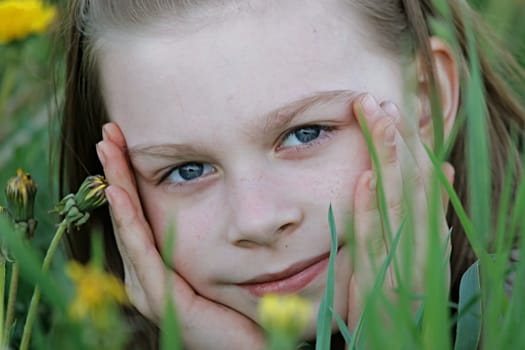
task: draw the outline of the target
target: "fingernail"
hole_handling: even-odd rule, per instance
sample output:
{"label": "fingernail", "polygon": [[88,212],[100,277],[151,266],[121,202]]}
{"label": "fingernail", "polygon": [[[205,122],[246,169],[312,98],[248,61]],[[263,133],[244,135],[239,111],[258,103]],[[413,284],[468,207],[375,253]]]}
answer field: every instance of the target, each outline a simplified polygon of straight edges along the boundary
{"label": "fingernail", "polygon": [[391,146],[395,144],[395,140],[396,130],[395,126],[393,124],[389,124],[386,128],[384,135],[385,139],[385,145],[387,146]]}
{"label": "fingernail", "polygon": [[108,124],[104,124],[102,128],[102,132],[103,138],[104,140],[108,140],[110,139],[109,135]]}
{"label": "fingernail", "polygon": [[377,183],[377,179],[375,175],[376,174],[371,174],[369,177],[368,183],[368,187],[370,191],[375,191]]}
{"label": "fingernail", "polygon": [[396,123],[398,123],[400,120],[400,113],[398,108],[394,103],[390,102],[387,102],[383,104],[383,108],[386,113],[391,117],[393,118]]}
{"label": "fingernail", "polygon": [[99,160],[101,163],[103,167],[105,167],[106,159],[105,155],[102,149],[101,144],[104,141],[102,141],[96,144],[96,150]]}
{"label": "fingernail", "polygon": [[366,114],[370,116],[374,116],[378,110],[378,106],[377,102],[373,96],[369,94],[367,94],[362,101],[362,106],[363,110]]}

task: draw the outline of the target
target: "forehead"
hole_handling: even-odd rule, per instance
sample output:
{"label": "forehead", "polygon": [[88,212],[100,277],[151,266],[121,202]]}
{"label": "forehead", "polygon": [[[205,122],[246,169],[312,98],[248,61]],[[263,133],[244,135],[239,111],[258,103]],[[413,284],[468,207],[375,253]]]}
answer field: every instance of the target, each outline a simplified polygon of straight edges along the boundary
{"label": "forehead", "polygon": [[102,48],[99,59],[103,92],[111,119],[120,124],[129,142],[137,144],[144,143],[155,134],[157,139],[169,141],[178,133],[185,133],[201,121],[211,128],[221,127],[227,119],[249,124],[254,117],[264,114],[288,102],[301,99],[316,91],[333,90],[366,90],[385,95],[391,90],[384,84],[376,84],[370,80],[370,75],[384,75],[385,79],[398,72],[392,60],[385,61],[384,54],[367,36],[363,19],[345,6],[343,15],[338,1],[304,1],[281,1],[279,6],[269,6],[260,11],[246,11],[202,25],[199,30],[178,32],[174,31],[128,38],[107,44]]}

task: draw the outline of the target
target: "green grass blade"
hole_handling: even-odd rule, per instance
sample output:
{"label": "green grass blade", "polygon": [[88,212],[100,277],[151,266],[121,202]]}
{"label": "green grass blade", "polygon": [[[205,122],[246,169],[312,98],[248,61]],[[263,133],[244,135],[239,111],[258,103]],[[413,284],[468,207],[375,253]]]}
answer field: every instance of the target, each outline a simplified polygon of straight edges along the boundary
{"label": "green grass blade", "polygon": [[476,41],[472,24],[468,16],[463,16],[466,23],[465,27],[467,39],[467,46],[470,64],[469,68],[470,78],[465,81],[466,85],[464,92],[466,99],[467,124],[466,133],[467,157],[467,173],[469,186],[468,190],[469,195],[470,211],[476,232],[476,237],[481,240],[483,247],[488,247],[491,223],[490,205],[491,201],[491,165],[489,157],[489,145],[487,125],[487,113],[483,87],[483,83]]}
{"label": "green grass blade", "polygon": [[508,216],[512,203],[512,194],[515,189],[514,186],[515,170],[515,165],[513,161],[515,154],[512,155],[508,158],[512,160],[506,164],[504,176],[498,209],[498,213],[496,225],[496,238],[495,253],[507,256],[510,250],[513,238],[516,232],[515,231],[508,230],[509,217]]}
{"label": "green grass blade", "polygon": [[438,159],[429,148],[425,146],[428,155],[434,166],[434,170],[441,185],[445,190],[450,198],[450,202],[456,213],[464,230],[465,234],[470,242],[475,253],[482,263],[489,260],[489,257],[487,252],[482,245],[476,238],[474,231],[474,226],[463,206],[460,199],[441,168],[441,164]]}
{"label": "green grass blade", "polygon": [[[172,291],[169,282],[166,285],[164,311],[160,327],[160,349],[165,350],[183,350],[183,346],[181,340],[179,323],[175,308],[174,302],[171,296]],[[175,233],[173,225],[169,225],[165,237],[164,243],[161,249],[161,255],[165,264],[171,266],[173,259],[173,255],[175,243]],[[168,282],[170,277],[166,276]],[[171,271],[169,267],[167,271]]]}
{"label": "green grass blade", "polygon": [[350,332],[347,326],[340,316],[336,313],[333,313],[340,332],[344,339],[346,344],[351,344],[353,340],[353,337]]}
{"label": "green grass blade", "polygon": [[321,302],[317,320],[317,331],[316,350],[321,350],[330,349],[331,337],[331,333],[333,314],[332,310],[333,308],[334,290],[335,276],[335,260],[336,258],[338,245],[335,221],[333,214],[332,206],[330,204],[328,217],[330,230],[331,242],[331,247],[328,268],[327,285]]}
{"label": "green grass blade", "polygon": [[[161,323],[160,332],[161,341],[160,339],[160,348],[164,350],[183,350],[181,339],[179,335],[179,325],[175,310],[175,307],[172,298],[167,297],[165,303],[165,309]],[[207,336],[204,333],[203,336]]]}
{"label": "green grass blade", "polygon": [[522,329],[523,315],[525,315],[525,304],[523,296],[525,293],[525,259],[522,259],[525,255],[525,225],[523,218],[523,214],[525,211],[525,178],[522,177],[518,187],[513,210],[511,217],[510,231],[517,234],[521,239],[519,244],[513,250],[514,260],[518,254],[518,261],[514,263],[509,270],[504,272],[513,274],[513,282],[510,300],[505,317],[502,323],[501,330],[501,344],[503,348],[514,349],[518,349],[525,348],[525,334],[520,330]]}

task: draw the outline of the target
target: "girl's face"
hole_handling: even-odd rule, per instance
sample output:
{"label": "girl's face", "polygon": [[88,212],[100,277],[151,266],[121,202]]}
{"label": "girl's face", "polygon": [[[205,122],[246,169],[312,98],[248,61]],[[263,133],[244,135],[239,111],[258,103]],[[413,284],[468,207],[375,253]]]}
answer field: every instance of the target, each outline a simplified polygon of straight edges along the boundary
{"label": "girl's face", "polygon": [[[332,204],[337,224],[339,247],[345,247],[345,225],[352,216],[355,184],[358,177],[371,166],[365,141],[349,105],[357,93],[368,92],[380,100],[387,99],[401,105],[403,85],[400,65],[375,43],[361,15],[336,1],[294,1],[264,2],[249,10],[228,13],[181,32],[167,30],[113,41],[101,51],[100,62],[104,94],[111,119],[120,125],[126,137],[145,213],[159,243],[163,242],[166,229],[173,224],[175,228],[174,268],[200,295],[237,310],[255,320],[258,301],[264,293],[298,293],[318,306],[325,288],[327,259],[330,248],[328,209]],[[347,250],[339,249],[336,265],[335,310],[345,319],[347,311],[348,285],[353,272]],[[309,336],[316,331],[310,326]]]}

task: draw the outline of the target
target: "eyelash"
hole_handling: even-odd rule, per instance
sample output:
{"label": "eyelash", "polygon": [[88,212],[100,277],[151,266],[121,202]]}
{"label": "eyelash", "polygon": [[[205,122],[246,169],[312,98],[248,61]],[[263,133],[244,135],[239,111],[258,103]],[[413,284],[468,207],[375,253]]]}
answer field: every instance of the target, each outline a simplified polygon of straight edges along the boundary
{"label": "eyelash", "polygon": [[[295,127],[288,131],[280,138],[276,148],[279,152],[284,149],[294,152],[298,152],[304,149],[307,149],[314,146],[320,142],[325,138],[330,136],[330,133],[336,130],[337,128],[333,126],[314,124],[308,124]],[[299,130],[317,128],[319,131],[319,135],[312,140],[298,145],[284,147],[280,146],[291,136]],[[167,180],[175,171],[180,170],[184,167],[194,164],[210,165],[207,163],[195,161],[191,161],[173,167],[166,171],[161,177],[158,182],[159,185]],[[194,179],[185,181],[167,183],[171,186],[181,186],[198,181],[208,174],[205,174]],[[214,173],[213,169],[210,173]]]}
{"label": "eyelash", "polygon": [[[276,149],[279,151],[283,149],[288,149],[292,151],[299,151],[306,148],[309,148],[316,145],[324,139],[330,136],[331,132],[336,130],[336,126],[331,126],[315,124],[306,124],[308,125],[303,125],[295,127],[291,130],[286,132],[283,137],[280,138],[279,143]],[[281,146],[286,139],[298,131],[304,129],[308,129],[310,128],[317,128],[320,133],[316,138],[311,141],[300,144],[299,145],[284,147]]]}

